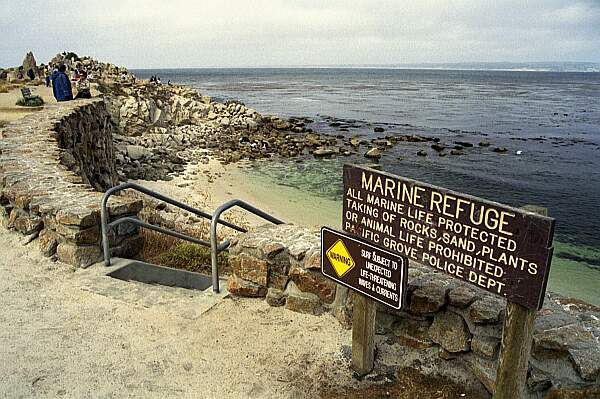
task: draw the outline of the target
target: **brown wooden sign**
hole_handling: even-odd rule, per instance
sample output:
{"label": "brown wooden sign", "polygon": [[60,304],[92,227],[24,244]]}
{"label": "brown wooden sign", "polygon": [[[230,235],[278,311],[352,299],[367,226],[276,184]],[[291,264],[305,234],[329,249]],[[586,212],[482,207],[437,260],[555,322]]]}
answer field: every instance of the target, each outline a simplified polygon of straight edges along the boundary
{"label": "brown wooden sign", "polygon": [[405,297],[408,260],[398,255],[377,247],[353,237],[349,236],[323,226],[321,233],[321,245],[322,273],[333,280],[392,308],[399,309],[403,306]]}
{"label": "brown wooden sign", "polygon": [[554,219],[417,181],[354,165],[344,165],[344,178],[343,230],[390,251],[442,271],[456,278],[463,280],[529,308],[538,309],[542,306],[551,262]]}

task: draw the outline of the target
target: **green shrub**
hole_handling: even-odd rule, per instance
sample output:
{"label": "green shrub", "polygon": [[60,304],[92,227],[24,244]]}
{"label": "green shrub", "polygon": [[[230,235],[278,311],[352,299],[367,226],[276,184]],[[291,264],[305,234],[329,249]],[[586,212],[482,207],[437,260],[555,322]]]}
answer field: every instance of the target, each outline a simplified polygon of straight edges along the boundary
{"label": "green shrub", "polygon": [[26,98],[20,98],[16,103],[17,106],[34,107],[42,106],[44,103],[43,99],[38,96],[37,96],[29,98],[25,99]]}
{"label": "green shrub", "polygon": [[78,55],[76,53],[72,52],[68,52],[65,56],[65,59],[69,59],[75,62],[80,61],[80,59]]}

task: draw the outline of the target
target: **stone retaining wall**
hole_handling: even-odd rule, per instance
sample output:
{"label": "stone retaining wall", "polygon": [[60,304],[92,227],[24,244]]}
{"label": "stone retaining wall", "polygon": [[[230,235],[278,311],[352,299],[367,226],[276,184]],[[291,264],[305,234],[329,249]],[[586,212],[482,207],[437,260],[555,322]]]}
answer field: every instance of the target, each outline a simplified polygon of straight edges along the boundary
{"label": "stone retaining wall", "polygon": [[[493,392],[506,303],[504,299],[494,296],[432,269],[412,263],[409,270],[407,309],[400,312],[380,305],[377,316],[377,333],[386,336],[386,341],[407,347],[415,351],[437,351],[446,367],[462,366],[470,371],[489,391]],[[235,239],[230,250],[230,261],[233,271],[228,283],[231,294],[264,298],[272,306],[284,306],[288,309],[317,315],[327,311],[331,312],[344,324],[351,323],[352,299],[345,288],[336,289],[336,285],[321,275],[320,268],[320,245],[319,232],[288,225],[263,227]],[[528,382],[531,397],[574,398],[600,397],[600,308],[552,294],[548,294],[543,308],[537,315]]]}
{"label": "stone retaining wall", "polygon": [[[114,128],[102,99],[69,101],[58,105],[47,105],[42,111],[31,114],[0,129],[0,225],[29,236],[28,242],[39,236],[38,244],[43,254],[69,264],[85,267],[102,259],[99,210],[102,196],[101,191],[117,183],[112,138]],[[123,225],[111,238],[115,255],[133,255],[142,246],[136,227]],[[142,206],[140,200],[128,200],[116,197],[110,202],[109,211],[111,215],[137,215]]]}

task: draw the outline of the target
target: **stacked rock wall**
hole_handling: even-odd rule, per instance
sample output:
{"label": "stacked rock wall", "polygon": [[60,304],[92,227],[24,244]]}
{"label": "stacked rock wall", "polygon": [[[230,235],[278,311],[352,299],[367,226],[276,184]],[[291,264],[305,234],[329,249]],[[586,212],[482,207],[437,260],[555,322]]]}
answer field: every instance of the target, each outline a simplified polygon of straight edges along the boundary
{"label": "stacked rock wall", "polygon": [[100,99],[95,99],[75,108],[59,121],[54,130],[59,147],[63,150],[60,155],[61,163],[76,174],[80,176],[85,184],[88,184],[98,191],[104,191],[118,183],[114,157],[113,138],[113,132],[115,128],[105,107],[104,102]]}
{"label": "stacked rock wall", "polygon": [[[506,304],[505,300],[487,293],[432,269],[411,263],[409,272],[407,308],[400,312],[380,305],[377,316],[377,334],[388,336],[385,342],[392,342],[418,352],[436,350],[448,368],[460,365],[470,371],[489,391],[493,393]],[[232,272],[229,282],[229,291],[235,295],[265,297],[270,306],[284,306],[291,310],[314,314],[330,311],[343,323],[350,323],[352,308],[352,296],[327,279],[320,272],[320,242],[318,232],[290,225],[260,227],[254,232],[238,236],[230,249]],[[529,374],[527,382],[531,397],[577,398],[600,397],[600,308],[548,293],[543,309],[537,315]]]}
{"label": "stacked rock wall", "polygon": [[[95,190],[103,190],[117,183],[112,142],[113,127],[102,99],[94,99],[68,102],[57,105],[47,105],[43,111],[31,114],[4,127],[0,132],[0,226],[13,229],[33,239],[39,235],[38,245],[43,254],[69,264],[84,267],[101,260],[100,208],[102,193]],[[111,237],[115,255],[130,255],[138,251],[142,243],[135,227],[126,225]],[[109,214],[114,215],[137,215],[142,206],[141,201],[116,198],[109,203]]]}

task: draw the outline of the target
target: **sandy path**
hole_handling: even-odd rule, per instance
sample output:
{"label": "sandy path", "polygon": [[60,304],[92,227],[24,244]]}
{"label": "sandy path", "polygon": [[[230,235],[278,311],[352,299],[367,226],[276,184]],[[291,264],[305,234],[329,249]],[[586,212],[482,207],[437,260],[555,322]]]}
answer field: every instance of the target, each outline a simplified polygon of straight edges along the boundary
{"label": "sandy path", "polygon": [[[40,109],[32,109],[25,107],[19,107],[14,104],[22,97],[20,89],[14,89],[6,93],[0,93],[0,121],[8,122],[16,120],[30,113],[35,112]],[[46,104],[56,103],[51,87],[48,88],[42,85],[38,86],[26,86],[31,90],[32,94],[41,96]]]}
{"label": "sandy path", "polygon": [[[328,315],[317,317],[298,314],[279,308],[269,308],[263,300],[239,299],[225,299],[199,318],[191,319],[170,313],[168,306],[143,306],[83,289],[82,271],[42,258],[32,246],[24,247],[19,244],[20,236],[0,229],[0,391],[7,397],[161,397],[246,398],[312,397],[325,370],[338,369],[348,376],[347,361],[342,359],[340,347],[350,341],[350,332],[341,329],[336,321]],[[120,289],[127,288],[127,283],[115,280]]]}
{"label": "sandy path", "polygon": [[[0,93],[0,122],[11,122],[27,115],[33,112],[37,112],[40,108],[34,108],[20,107],[14,104],[22,97],[21,89],[14,89],[6,93]],[[56,104],[56,100],[52,92],[52,87],[40,86],[26,86],[31,90],[31,94],[41,96],[46,104]]]}
{"label": "sandy path", "polygon": [[[0,121],[8,122],[16,120],[32,112],[37,112],[40,108],[33,109],[25,107],[20,107],[15,105],[18,100],[23,97],[19,88],[8,91],[8,93],[0,93]],[[45,85],[33,86],[28,85],[27,87],[31,90],[32,95],[40,95],[46,104],[56,104],[57,102],[53,95],[52,87],[46,87]],[[92,89],[92,95],[97,96],[100,94],[94,86]],[[75,83],[72,81],[73,88],[75,88]]]}

